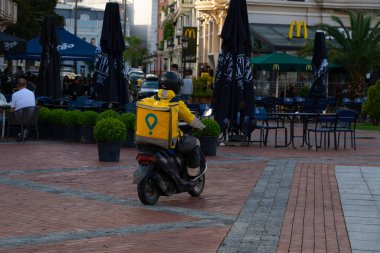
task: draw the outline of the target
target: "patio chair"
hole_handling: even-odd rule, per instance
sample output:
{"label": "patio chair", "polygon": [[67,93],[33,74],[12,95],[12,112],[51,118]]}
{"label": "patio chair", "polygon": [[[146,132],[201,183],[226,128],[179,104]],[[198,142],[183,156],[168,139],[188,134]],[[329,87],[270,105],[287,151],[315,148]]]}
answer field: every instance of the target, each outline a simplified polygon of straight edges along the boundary
{"label": "patio chair", "polygon": [[31,132],[29,131],[33,129],[36,135],[36,139],[39,140],[38,131],[38,127],[37,122],[38,124],[39,107],[35,106],[31,106],[33,107],[25,107],[13,112],[8,112],[7,123],[7,140],[8,142],[9,134],[11,129],[19,129],[21,134],[21,140],[25,142],[25,131]]}
{"label": "patio chair", "polygon": [[126,103],[124,107],[125,111],[125,112],[129,112],[136,113],[136,103]]}
{"label": "patio chair", "polygon": [[305,101],[305,98],[301,97],[295,97],[293,98],[295,110],[298,111],[302,111]]}
{"label": "patio chair", "polygon": [[347,108],[350,108],[354,104],[352,100],[348,98],[343,98],[342,101],[342,105]]}
{"label": "patio chair", "polygon": [[[285,126],[284,122],[285,118],[275,117],[269,117],[264,107],[256,107],[254,113],[254,117],[256,121],[255,129],[259,129],[260,131],[260,147],[261,147],[263,143],[265,147],[267,145],[269,130],[275,130],[275,147],[285,147],[287,144],[287,129]],[[284,129],[285,137],[285,144],[283,145],[277,145],[278,128],[279,129]]]}
{"label": "patio chair", "polygon": [[200,104],[198,103],[190,103],[187,105],[190,111],[196,116],[200,115],[201,107],[200,109]]}
{"label": "patio chair", "polygon": [[317,107],[316,112],[322,113],[322,112],[326,110],[328,105],[328,101],[327,98],[319,98],[317,103]]}
{"label": "patio chair", "polygon": [[293,98],[287,97],[285,98],[284,99],[284,108],[286,112],[293,112],[294,108],[294,103]]}
{"label": "patio chair", "polygon": [[337,111],[337,115],[336,132],[338,134],[337,141],[337,147],[339,147],[340,141],[340,134],[342,133],[344,136],[344,150],[346,147],[346,140],[347,134],[350,134],[350,138],[351,146],[352,147],[356,150],[356,135],[355,130],[356,126],[356,122],[359,114],[355,110],[349,109],[344,109]]}
{"label": "patio chair", "polygon": [[[329,148],[330,146],[330,134],[333,134],[334,138],[334,148],[336,151],[338,146],[337,143],[336,130],[337,118],[337,114],[320,114],[316,119],[314,123],[314,126],[308,128],[307,131],[308,148],[310,149],[312,146],[310,140],[310,136],[312,132],[314,135],[314,140],[315,150],[317,151],[319,150],[317,149],[322,147],[322,140],[324,145],[323,144],[324,149]],[[318,145],[318,134],[320,134],[319,143]]]}

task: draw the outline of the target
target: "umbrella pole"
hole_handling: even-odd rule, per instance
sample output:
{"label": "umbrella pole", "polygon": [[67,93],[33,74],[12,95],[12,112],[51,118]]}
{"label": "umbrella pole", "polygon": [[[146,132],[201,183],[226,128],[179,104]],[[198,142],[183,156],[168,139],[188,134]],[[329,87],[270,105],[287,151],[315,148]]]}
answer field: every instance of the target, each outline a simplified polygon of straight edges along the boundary
{"label": "umbrella pole", "polygon": [[328,97],[329,96],[328,91],[328,84],[329,86],[328,79],[328,75],[330,74],[326,73],[326,97]]}
{"label": "umbrella pole", "polygon": [[278,84],[278,71],[276,71],[276,97],[278,97],[278,87],[279,89]]}

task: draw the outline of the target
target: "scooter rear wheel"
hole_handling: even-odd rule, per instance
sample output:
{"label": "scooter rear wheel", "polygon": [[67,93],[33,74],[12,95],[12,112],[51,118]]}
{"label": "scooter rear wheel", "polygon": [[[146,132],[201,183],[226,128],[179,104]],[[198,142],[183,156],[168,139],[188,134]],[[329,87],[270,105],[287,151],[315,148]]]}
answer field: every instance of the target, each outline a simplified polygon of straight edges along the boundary
{"label": "scooter rear wheel", "polygon": [[204,189],[206,180],[205,179],[205,174],[204,174],[197,180],[197,184],[196,184],[193,189],[188,192],[191,196],[195,197],[200,196]]}
{"label": "scooter rear wheel", "polygon": [[137,186],[138,196],[141,202],[146,205],[155,205],[159,198],[160,197],[158,185],[156,183],[153,179],[152,175],[149,175],[144,178]]}

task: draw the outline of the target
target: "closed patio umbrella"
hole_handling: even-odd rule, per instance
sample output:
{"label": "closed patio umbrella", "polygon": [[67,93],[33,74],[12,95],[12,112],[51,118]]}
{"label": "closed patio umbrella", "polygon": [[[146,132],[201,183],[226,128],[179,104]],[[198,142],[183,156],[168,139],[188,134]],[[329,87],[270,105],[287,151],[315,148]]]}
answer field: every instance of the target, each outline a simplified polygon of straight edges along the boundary
{"label": "closed patio umbrella", "polygon": [[312,65],[314,76],[314,80],[310,90],[309,96],[315,99],[322,98],[326,98],[326,86],[325,82],[324,77],[328,69],[327,51],[325,43],[325,36],[323,32],[316,32],[315,35],[313,55],[312,61]]}
{"label": "closed patio umbrella", "polygon": [[95,92],[95,96],[99,99],[110,102],[116,102],[123,106],[128,100],[124,68],[124,64],[122,56],[123,52],[125,49],[125,43],[121,28],[119,4],[114,2],[106,3],[100,44],[101,50],[99,50],[95,60],[95,70],[94,77],[95,81],[94,86]]}
{"label": "closed patio umbrella", "polygon": [[46,16],[43,23],[42,30],[40,38],[40,43],[42,47],[41,59],[40,63],[39,76],[39,80],[38,95],[45,96],[55,98],[59,98],[62,94],[62,90],[60,80],[60,62],[59,55],[57,47],[58,43],[58,37],[56,31],[56,21],[54,16]]}
{"label": "closed patio umbrella", "polygon": [[248,134],[249,131],[245,131],[249,123],[249,119],[252,114],[254,101],[253,78],[250,60],[251,48],[251,43],[246,1],[244,0],[231,0],[225,22],[222,31],[221,36],[223,40],[218,60],[217,69],[215,75],[215,87],[213,93],[213,107],[215,110],[215,118],[221,126],[223,130],[228,130],[233,125],[237,125],[239,129]]}

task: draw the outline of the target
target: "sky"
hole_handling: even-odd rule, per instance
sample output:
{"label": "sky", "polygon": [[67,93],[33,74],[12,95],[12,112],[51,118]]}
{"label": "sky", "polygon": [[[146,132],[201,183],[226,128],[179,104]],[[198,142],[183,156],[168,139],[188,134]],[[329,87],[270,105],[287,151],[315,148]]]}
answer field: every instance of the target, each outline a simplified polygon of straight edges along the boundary
{"label": "sky", "polygon": [[[134,24],[137,25],[142,25],[150,23],[151,13],[152,6],[151,8],[151,6],[152,0],[128,0],[128,2],[134,2],[135,13],[134,14]],[[102,9],[104,8],[106,3],[110,1],[108,0],[83,0],[82,4],[89,6],[90,6],[97,8]],[[123,3],[123,0],[119,0],[118,3]]]}
{"label": "sky", "polygon": [[135,0],[134,3],[135,12],[134,15],[134,24],[137,25],[142,25],[150,23],[151,13],[152,6],[151,5],[152,1],[150,0]]}

